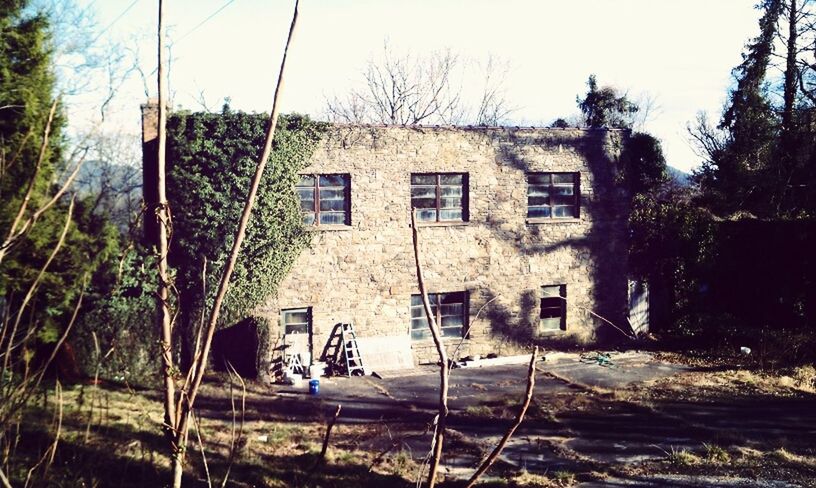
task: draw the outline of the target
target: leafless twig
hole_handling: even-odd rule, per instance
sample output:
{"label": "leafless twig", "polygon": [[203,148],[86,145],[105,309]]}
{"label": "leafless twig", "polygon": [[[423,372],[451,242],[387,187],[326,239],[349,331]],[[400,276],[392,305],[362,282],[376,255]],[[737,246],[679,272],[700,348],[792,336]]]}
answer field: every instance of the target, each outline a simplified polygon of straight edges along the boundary
{"label": "leafless twig", "polygon": [[538,348],[536,347],[532,354],[528,372],[527,383],[527,387],[524,401],[515,422],[505,434],[494,449],[476,470],[469,480],[465,488],[472,488],[478,480],[492,465],[501,453],[507,443],[523,420],[531,401],[535,382],[535,365],[537,358]]}
{"label": "leafless twig", "polygon": [[418,284],[428,325],[440,360],[440,391],[438,411],[432,446],[432,453],[429,464],[428,483],[430,488],[434,488],[436,481],[436,476],[442,453],[448,408],[449,369],[447,353],[441,339],[441,335],[432,310],[425,285],[421,263],[416,222],[415,209],[411,207],[411,225],[413,246]]}
{"label": "leafless twig", "polygon": [[316,462],[316,466],[322,464],[325,458],[326,453],[328,448],[330,437],[331,432],[341,412],[342,405],[338,404],[335,412],[332,418],[328,423],[322,446],[321,451],[318,458]]}

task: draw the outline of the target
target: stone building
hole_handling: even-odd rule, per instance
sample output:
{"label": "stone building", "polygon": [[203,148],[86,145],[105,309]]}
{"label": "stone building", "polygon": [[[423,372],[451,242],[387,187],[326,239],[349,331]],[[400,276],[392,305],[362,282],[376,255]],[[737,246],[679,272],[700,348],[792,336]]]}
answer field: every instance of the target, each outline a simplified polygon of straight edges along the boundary
{"label": "stone building", "polygon": [[390,355],[410,350],[415,363],[435,362],[436,356],[419,297],[412,240],[410,211],[415,206],[423,271],[433,307],[450,353],[458,347],[458,356],[514,353],[535,342],[559,339],[583,342],[596,341],[605,319],[622,326],[627,310],[625,195],[615,183],[617,160],[626,131],[532,128],[361,126],[334,126],[320,144],[297,187],[306,225],[314,234],[311,248],[303,252],[277,292],[259,312],[281,324],[281,332],[296,343],[298,333],[315,359],[321,356],[337,323],[353,323],[362,342],[373,341],[367,349]]}
{"label": "stone building", "polygon": [[[459,357],[471,355],[509,354],[528,349],[531,344],[555,341],[593,342],[602,336],[609,323],[626,329],[631,289],[627,280],[626,195],[616,183],[618,159],[627,131],[592,129],[334,125],[326,132],[297,186],[305,225],[313,234],[312,245],[301,254],[277,291],[256,313],[279,325],[271,344],[289,343],[308,362],[325,358],[330,338],[340,323],[353,323],[363,348],[364,360],[378,358],[382,368],[399,363],[394,358],[403,357],[402,366],[437,361],[419,296],[412,243],[411,208],[416,208],[418,237],[425,280],[447,347]],[[153,107],[144,106],[145,196],[149,201],[150,163],[155,135],[150,122]],[[260,364],[269,363],[275,351],[260,351]]]}

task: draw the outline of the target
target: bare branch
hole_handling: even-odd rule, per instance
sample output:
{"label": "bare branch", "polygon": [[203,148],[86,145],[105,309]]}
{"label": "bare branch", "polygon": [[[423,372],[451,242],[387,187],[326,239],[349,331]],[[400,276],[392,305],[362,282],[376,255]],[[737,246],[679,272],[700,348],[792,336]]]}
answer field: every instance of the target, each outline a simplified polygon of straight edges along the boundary
{"label": "bare branch", "polygon": [[322,446],[321,451],[316,462],[316,466],[321,464],[324,460],[328,448],[330,437],[331,432],[341,412],[342,405],[338,404],[335,412],[328,424],[327,427]]}
{"label": "bare branch", "polygon": [[424,280],[420,256],[417,227],[416,222],[415,209],[411,207],[411,223],[413,247],[416,267],[417,280],[427,321],[440,361],[440,393],[438,411],[428,475],[429,488],[434,488],[436,481],[436,477],[441,458],[448,410],[449,371],[447,354],[444,345],[441,340],[441,334],[430,304]]}
{"label": "bare branch", "polygon": [[527,383],[527,387],[524,401],[515,421],[513,425],[507,431],[493,450],[476,470],[467,483],[466,488],[472,488],[483,474],[490,468],[501,453],[503,449],[516,430],[521,424],[531,401],[535,382],[535,365],[537,358],[538,349],[536,346],[532,354],[528,372]]}

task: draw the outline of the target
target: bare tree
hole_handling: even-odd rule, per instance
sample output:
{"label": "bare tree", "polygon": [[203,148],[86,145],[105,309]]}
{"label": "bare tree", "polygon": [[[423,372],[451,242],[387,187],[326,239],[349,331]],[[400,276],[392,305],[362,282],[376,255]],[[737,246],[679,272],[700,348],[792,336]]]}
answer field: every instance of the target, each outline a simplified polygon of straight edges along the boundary
{"label": "bare tree", "polygon": [[172,353],[173,322],[168,305],[170,285],[166,261],[168,244],[167,235],[170,229],[169,210],[164,191],[165,180],[164,173],[166,134],[166,80],[164,76],[164,60],[163,0],[158,1],[158,67],[157,72],[159,95],[158,166],[158,203],[156,211],[160,229],[159,244],[159,267],[158,271],[160,290],[158,303],[163,365],[165,430],[172,452],[171,464],[173,488],[181,487],[185,453],[191,417],[199,389],[202,382],[220,313],[241,248],[265,167],[270,156],[279,113],[279,100],[283,89],[286,60],[297,22],[299,0],[295,0],[293,16],[283,54],[264,144],[253,176],[228,259],[224,267],[214,301],[201,335],[200,348],[198,340],[191,366],[184,377],[179,377],[177,367],[173,361]]}
{"label": "bare tree", "polygon": [[475,125],[494,126],[502,124],[516,109],[509,105],[506,98],[505,88],[506,76],[510,68],[508,62],[503,62],[491,54],[482,66],[484,83],[481,96],[475,116]]}
{"label": "bare tree", "polygon": [[399,55],[386,41],[380,58],[370,58],[362,72],[363,87],[352,90],[344,96],[334,96],[326,101],[326,113],[328,120],[336,122],[394,124],[408,125],[421,124],[458,124],[497,125],[506,119],[514,110],[506,100],[504,85],[508,65],[491,56],[481,65],[483,81],[482,90],[471,103],[463,87],[464,84],[475,85],[474,65],[449,49],[433,52],[422,57],[409,54]]}

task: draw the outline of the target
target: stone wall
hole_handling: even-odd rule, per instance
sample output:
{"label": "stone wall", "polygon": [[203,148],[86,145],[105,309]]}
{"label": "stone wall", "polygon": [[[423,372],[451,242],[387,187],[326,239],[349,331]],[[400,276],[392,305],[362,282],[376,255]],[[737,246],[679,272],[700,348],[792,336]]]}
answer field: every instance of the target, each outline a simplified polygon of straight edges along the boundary
{"label": "stone wall", "polygon": [[[304,173],[348,173],[351,180],[351,226],[315,227],[312,247],[302,253],[277,293],[258,312],[275,321],[283,308],[312,307],[314,354],[319,356],[336,322],[354,322],[359,336],[389,336],[410,334],[410,295],[418,293],[410,225],[410,174],[414,172],[459,172],[469,174],[469,222],[419,225],[419,238],[426,282],[430,292],[468,291],[470,329],[459,356],[491,353],[506,354],[555,338],[586,342],[595,340],[601,323],[590,310],[621,324],[627,299],[625,221],[622,193],[614,184],[616,162],[624,132],[612,130],[337,126],[328,132]],[[526,221],[526,171],[580,172],[580,218],[534,223]],[[548,338],[536,335],[541,285],[567,285],[566,329]],[[412,343],[418,364],[437,360],[432,340]],[[460,341],[447,339],[448,346],[454,348]]]}

